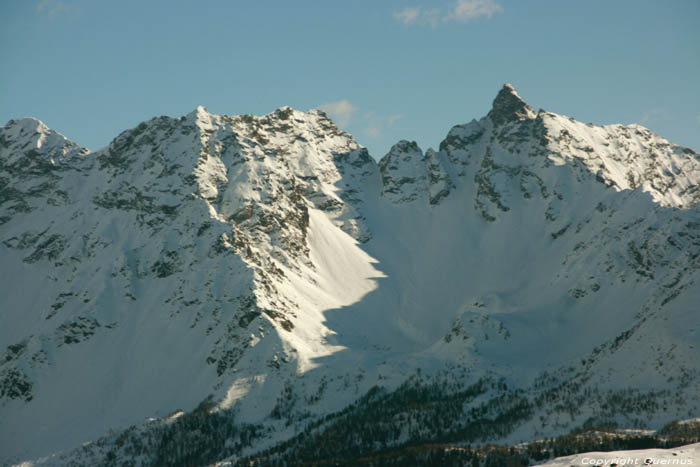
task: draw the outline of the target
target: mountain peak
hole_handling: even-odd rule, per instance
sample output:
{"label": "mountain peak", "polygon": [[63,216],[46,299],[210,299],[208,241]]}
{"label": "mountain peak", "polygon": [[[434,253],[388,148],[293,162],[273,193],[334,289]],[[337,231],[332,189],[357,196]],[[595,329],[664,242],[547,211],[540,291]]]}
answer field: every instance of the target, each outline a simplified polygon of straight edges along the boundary
{"label": "mountain peak", "polygon": [[400,140],[392,146],[389,152],[390,154],[405,153],[418,153],[422,156],[422,152],[416,141],[412,141],[404,140]]}
{"label": "mountain peak", "polygon": [[511,84],[506,83],[499,92],[493,102],[493,106],[488,115],[496,126],[513,121],[535,118],[536,114],[532,108],[520,97]]}
{"label": "mountain peak", "polygon": [[196,120],[194,121],[204,118],[209,115],[209,114],[205,107],[201,105],[198,105],[197,107],[190,112],[185,116],[187,119]]}
{"label": "mountain peak", "polygon": [[[548,112],[537,116],[508,84],[496,98],[488,118],[452,128],[438,151],[423,151],[411,138],[397,142],[377,165],[365,149],[314,110],[304,112],[285,107],[264,115],[217,115],[199,107],[183,118],[155,117],[121,133],[109,146],[90,153],[33,119],[15,120],[0,132],[0,466],[46,456],[46,464],[171,463],[204,465],[250,455],[255,463],[294,462],[293,454],[312,463],[333,457],[352,463],[354,454],[375,455],[370,443],[386,439],[388,449],[403,449],[414,432],[421,443],[444,440],[495,443],[567,433],[585,423],[644,419],[651,429],[700,408],[697,309],[700,279],[700,223],[700,157],[637,126],[594,126]],[[355,440],[342,452],[319,451],[317,446],[352,429],[353,420],[364,420],[379,403],[390,412],[367,427],[374,435]],[[484,415],[494,421],[483,434],[466,428],[483,426]],[[398,431],[382,420],[403,420]],[[170,448],[178,439],[187,439],[182,450]],[[436,418],[442,420],[439,433],[429,429]],[[420,404],[400,404],[418,395]]]}
{"label": "mountain peak", "polygon": [[5,126],[7,128],[16,128],[19,132],[35,133],[39,133],[44,132],[49,130],[47,126],[41,121],[33,117],[27,117],[19,119],[12,119],[7,122]]}
{"label": "mountain peak", "polygon": [[282,106],[274,111],[273,114],[274,115],[278,118],[285,120],[289,118],[294,115],[295,109],[289,106]]}
{"label": "mountain peak", "polygon": [[12,119],[8,121],[4,127],[0,127],[6,142],[12,142],[23,150],[28,148],[49,150],[56,148],[63,148],[67,143],[71,149],[79,148],[78,145],[70,141],[62,134],[50,128],[40,120],[33,117],[26,117],[19,119]]}
{"label": "mountain peak", "polygon": [[188,120],[192,122],[197,126],[203,129],[209,129],[213,128],[212,123],[212,117],[216,117],[209,113],[205,107],[201,105],[198,106],[184,117]]}

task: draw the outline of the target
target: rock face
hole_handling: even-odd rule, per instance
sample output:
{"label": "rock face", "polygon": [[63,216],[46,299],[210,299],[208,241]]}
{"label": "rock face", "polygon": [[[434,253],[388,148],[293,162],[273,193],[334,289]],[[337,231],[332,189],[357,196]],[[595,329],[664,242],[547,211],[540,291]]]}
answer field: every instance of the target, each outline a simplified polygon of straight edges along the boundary
{"label": "rock face", "polygon": [[418,199],[427,200],[432,205],[438,204],[442,199],[448,196],[454,184],[444,167],[444,163],[431,148],[424,155],[416,142],[400,141],[394,145],[386,156],[380,161],[380,170],[382,178],[382,195],[387,199],[395,203],[409,203]]}
{"label": "rock face", "polygon": [[[560,434],[586,422],[607,421],[655,426],[700,411],[697,304],[700,300],[700,156],[636,125],[600,127],[532,108],[505,84],[486,118],[452,128],[436,152],[401,140],[378,162],[320,111],[301,112],[285,107],[263,117],[212,115],[201,106],[182,118],[158,117],[122,133],[108,147],[91,153],[33,119],[13,120],[0,129],[0,353],[0,451],[5,462],[19,461],[65,451],[44,462],[84,464],[139,458],[156,465],[165,463],[162,452],[180,452],[184,463],[204,463],[251,454],[290,438],[286,448],[313,461],[309,445],[333,445],[326,440],[356,417],[388,446],[447,439],[513,441]],[[358,437],[344,444],[355,452],[370,452],[375,440]],[[183,435],[196,452],[166,449]],[[428,405],[416,408],[402,403],[417,392]],[[372,422],[376,404],[389,412]],[[106,434],[88,447],[69,449]],[[314,431],[300,438],[293,436],[311,426]]]}
{"label": "rock face", "polygon": [[536,114],[530,106],[526,102],[522,100],[513,87],[513,86],[507,83],[503,87],[494,100],[492,108],[487,115],[496,127],[506,124],[535,118]]}

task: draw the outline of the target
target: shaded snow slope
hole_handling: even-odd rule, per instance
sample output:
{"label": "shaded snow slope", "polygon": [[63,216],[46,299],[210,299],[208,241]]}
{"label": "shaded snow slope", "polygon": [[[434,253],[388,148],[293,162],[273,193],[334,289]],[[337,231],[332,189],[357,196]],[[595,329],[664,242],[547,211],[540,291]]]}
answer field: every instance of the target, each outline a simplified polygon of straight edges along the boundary
{"label": "shaded snow slope", "polygon": [[[282,416],[304,423],[347,406],[377,384],[391,391],[419,370],[463,386],[487,376],[536,397],[550,397],[500,440],[518,440],[558,434],[601,414],[656,425],[700,412],[697,305],[700,301],[699,155],[636,126],[594,126],[530,107],[506,84],[486,117],[451,129],[437,152],[401,140],[379,163],[320,111],[301,112],[285,107],[263,117],[210,115],[202,106],[182,118],[157,117],[121,134],[107,147],[91,154],[35,120],[11,121],[0,130],[0,254],[2,258],[0,350],[0,451],[5,459],[28,459],[67,449],[116,429],[196,406],[211,394],[221,410],[232,410],[241,423],[263,424],[269,429],[268,444],[293,435]],[[604,392],[630,390],[654,401],[640,414],[611,411]]]}

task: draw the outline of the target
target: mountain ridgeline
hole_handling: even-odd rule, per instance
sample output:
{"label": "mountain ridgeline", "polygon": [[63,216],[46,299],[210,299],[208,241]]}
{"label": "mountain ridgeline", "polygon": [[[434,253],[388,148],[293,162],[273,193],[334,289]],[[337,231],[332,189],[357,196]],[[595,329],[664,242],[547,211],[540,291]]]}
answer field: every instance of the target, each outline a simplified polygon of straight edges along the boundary
{"label": "mountain ridgeline", "polygon": [[422,151],[415,142],[399,141],[379,162],[319,110],[300,112],[285,106],[263,117],[214,115],[199,107],[183,118],[157,117],[122,133],[106,147],[91,153],[35,119],[10,120],[0,131],[0,463],[36,459],[37,465],[204,465],[222,461],[237,464],[350,463],[389,452],[454,443],[513,443],[563,435],[583,426],[612,425],[653,429],[700,413],[700,156],[637,125],[597,126],[528,106],[510,85],[503,86],[486,117],[453,127],[437,150]]}

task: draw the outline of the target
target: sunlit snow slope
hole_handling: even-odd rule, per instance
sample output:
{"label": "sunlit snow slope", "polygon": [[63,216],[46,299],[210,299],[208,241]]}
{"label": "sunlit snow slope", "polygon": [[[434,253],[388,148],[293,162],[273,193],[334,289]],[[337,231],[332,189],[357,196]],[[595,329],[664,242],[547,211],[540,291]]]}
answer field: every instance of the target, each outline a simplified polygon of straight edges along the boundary
{"label": "sunlit snow slope", "polygon": [[[106,148],[90,153],[34,119],[13,120],[0,129],[0,259],[0,460],[28,459],[71,448],[108,432],[180,410],[191,410],[211,394],[221,409],[233,409],[240,422],[269,424],[271,442],[293,435],[273,413],[289,395],[286,416],[309,420],[345,407],[376,385],[394,389],[418,370],[466,385],[480,377],[501,378],[508,387],[552,392],[553,402],[590,391],[635,390],[657,398],[642,418],[651,425],[698,413],[700,260],[700,156],[637,125],[600,127],[530,107],[506,84],[486,117],[452,128],[438,150],[423,151],[413,142],[399,141],[379,163],[319,111],[301,112],[285,107],[263,117],[211,115],[201,107],[182,118],[157,117],[121,134]],[[575,409],[546,403],[502,439],[558,433],[606,410],[602,398],[575,396]]]}
{"label": "sunlit snow slope", "polygon": [[619,466],[632,465],[698,465],[700,461],[700,443],[670,449],[654,449],[606,452],[592,452],[558,458],[540,465],[544,467],[565,467],[589,465],[615,465]]}

